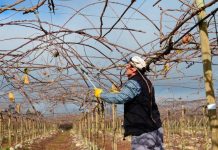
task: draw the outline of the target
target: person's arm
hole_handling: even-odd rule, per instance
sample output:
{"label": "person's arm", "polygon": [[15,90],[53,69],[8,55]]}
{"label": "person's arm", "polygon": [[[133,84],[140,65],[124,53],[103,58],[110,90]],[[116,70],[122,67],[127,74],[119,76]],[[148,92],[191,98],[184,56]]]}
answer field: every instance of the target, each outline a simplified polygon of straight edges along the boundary
{"label": "person's arm", "polygon": [[109,103],[122,104],[126,103],[126,102],[130,101],[141,92],[141,88],[139,84],[136,81],[132,80],[128,80],[122,88],[120,92],[116,93],[101,93],[101,96],[100,96],[102,100]]}

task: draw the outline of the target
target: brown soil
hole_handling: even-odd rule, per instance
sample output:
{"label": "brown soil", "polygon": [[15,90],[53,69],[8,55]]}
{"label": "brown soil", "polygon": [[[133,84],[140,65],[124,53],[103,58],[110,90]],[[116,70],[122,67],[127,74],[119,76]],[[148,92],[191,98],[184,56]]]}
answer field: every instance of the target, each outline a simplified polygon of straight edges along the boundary
{"label": "brown soil", "polygon": [[[30,144],[27,143],[23,145],[23,148],[19,150],[81,150],[81,149],[85,150],[86,148],[77,147],[75,142],[78,141],[73,139],[76,137],[70,136],[70,132],[66,131],[64,132],[59,132],[49,137],[42,139],[36,139]],[[112,141],[113,137],[111,135],[107,135],[105,138],[105,142],[102,141],[102,136],[100,135],[98,136],[94,136],[95,140],[98,144],[96,145],[101,148],[105,147],[105,150],[112,150]],[[120,149],[125,150],[130,150],[130,142],[126,140],[121,140],[123,139],[118,138],[117,143],[117,149],[120,150]],[[74,143],[73,142],[74,140]]]}
{"label": "brown soil", "polygon": [[72,137],[71,137],[69,132],[58,132],[58,133],[52,136],[42,140],[38,139],[33,142],[33,144],[29,145],[24,145],[24,146],[23,150],[73,150],[80,150],[79,148],[74,145],[77,143],[72,143]]}
{"label": "brown soil", "polygon": [[[95,135],[94,135],[93,139],[91,139],[92,142],[96,144],[97,142],[98,147],[106,150],[110,150],[114,149],[112,147],[113,136],[108,134],[106,134],[105,139],[105,141],[103,140],[104,138],[102,134],[97,135],[99,136]],[[128,140],[124,140],[121,138],[117,138],[116,143],[117,145],[117,149],[120,150],[130,150],[131,148],[130,142]]]}

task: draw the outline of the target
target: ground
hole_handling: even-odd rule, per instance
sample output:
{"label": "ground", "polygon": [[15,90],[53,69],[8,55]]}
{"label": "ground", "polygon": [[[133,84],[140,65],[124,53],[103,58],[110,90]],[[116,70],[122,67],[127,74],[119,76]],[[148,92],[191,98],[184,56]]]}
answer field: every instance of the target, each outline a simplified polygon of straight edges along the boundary
{"label": "ground", "polygon": [[[48,137],[43,139],[38,138],[32,142],[28,142],[23,146],[22,150],[63,150],[87,150],[89,149],[83,140],[81,143],[82,139],[78,136],[74,134],[70,133],[70,131],[60,131]],[[130,144],[129,140],[122,140],[122,138],[119,138],[119,140],[117,140],[117,144],[118,150],[122,149],[123,150],[129,150],[130,148]],[[110,135],[106,137],[105,144],[105,150],[111,150],[112,148],[112,144],[111,146],[112,141],[112,137]],[[99,137],[98,146],[101,147],[102,147],[102,142],[99,141],[101,140]]]}
{"label": "ground", "polygon": [[61,132],[58,132],[52,136],[44,139],[38,139],[34,140],[34,142],[29,144],[25,144],[23,148],[23,150],[82,150],[78,147],[76,147],[76,143],[71,142],[73,141],[70,135],[70,132],[67,131],[63,132],[59,131]]}

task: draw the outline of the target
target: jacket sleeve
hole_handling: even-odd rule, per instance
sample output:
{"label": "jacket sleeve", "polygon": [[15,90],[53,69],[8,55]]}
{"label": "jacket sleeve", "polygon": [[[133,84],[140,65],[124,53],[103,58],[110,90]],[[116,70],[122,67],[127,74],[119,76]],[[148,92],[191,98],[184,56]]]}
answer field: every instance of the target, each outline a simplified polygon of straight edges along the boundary
{"label": "jacket sleeve", "polygon": [[122,88],[120,92],[118,93],[104,93],[104,91],[101,95],[101,99],[106,102],[111,103],[119,104],[123,104],[129,101],[130,101],[141,92],[141,88],[139,84],[138,85],[137,81],[133,80],[128,80]]}

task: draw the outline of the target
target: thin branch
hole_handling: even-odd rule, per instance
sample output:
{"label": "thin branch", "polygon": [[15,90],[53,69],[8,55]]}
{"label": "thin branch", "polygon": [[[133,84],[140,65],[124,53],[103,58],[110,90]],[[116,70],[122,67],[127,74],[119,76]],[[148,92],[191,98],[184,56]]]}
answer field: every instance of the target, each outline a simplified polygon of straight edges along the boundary
{"label": "thin branch", "polygon": [[127,11],[133,4],[136,0],[132,0],[130,4],[124,11],[118,19],[113,25],[110,29],[110,30],[106,32],[103,36],[104,37],[113,30],[113,29],[116,25],[121,19]]}
{"label": "thin branch", "polygon": [[103,36],[102,35],[103,19],[103,16],[106,10],[108,4],[108,0],[106,0],[105,3],[105,5],[101,14],[100,19],[100,33],[99,37]]}

